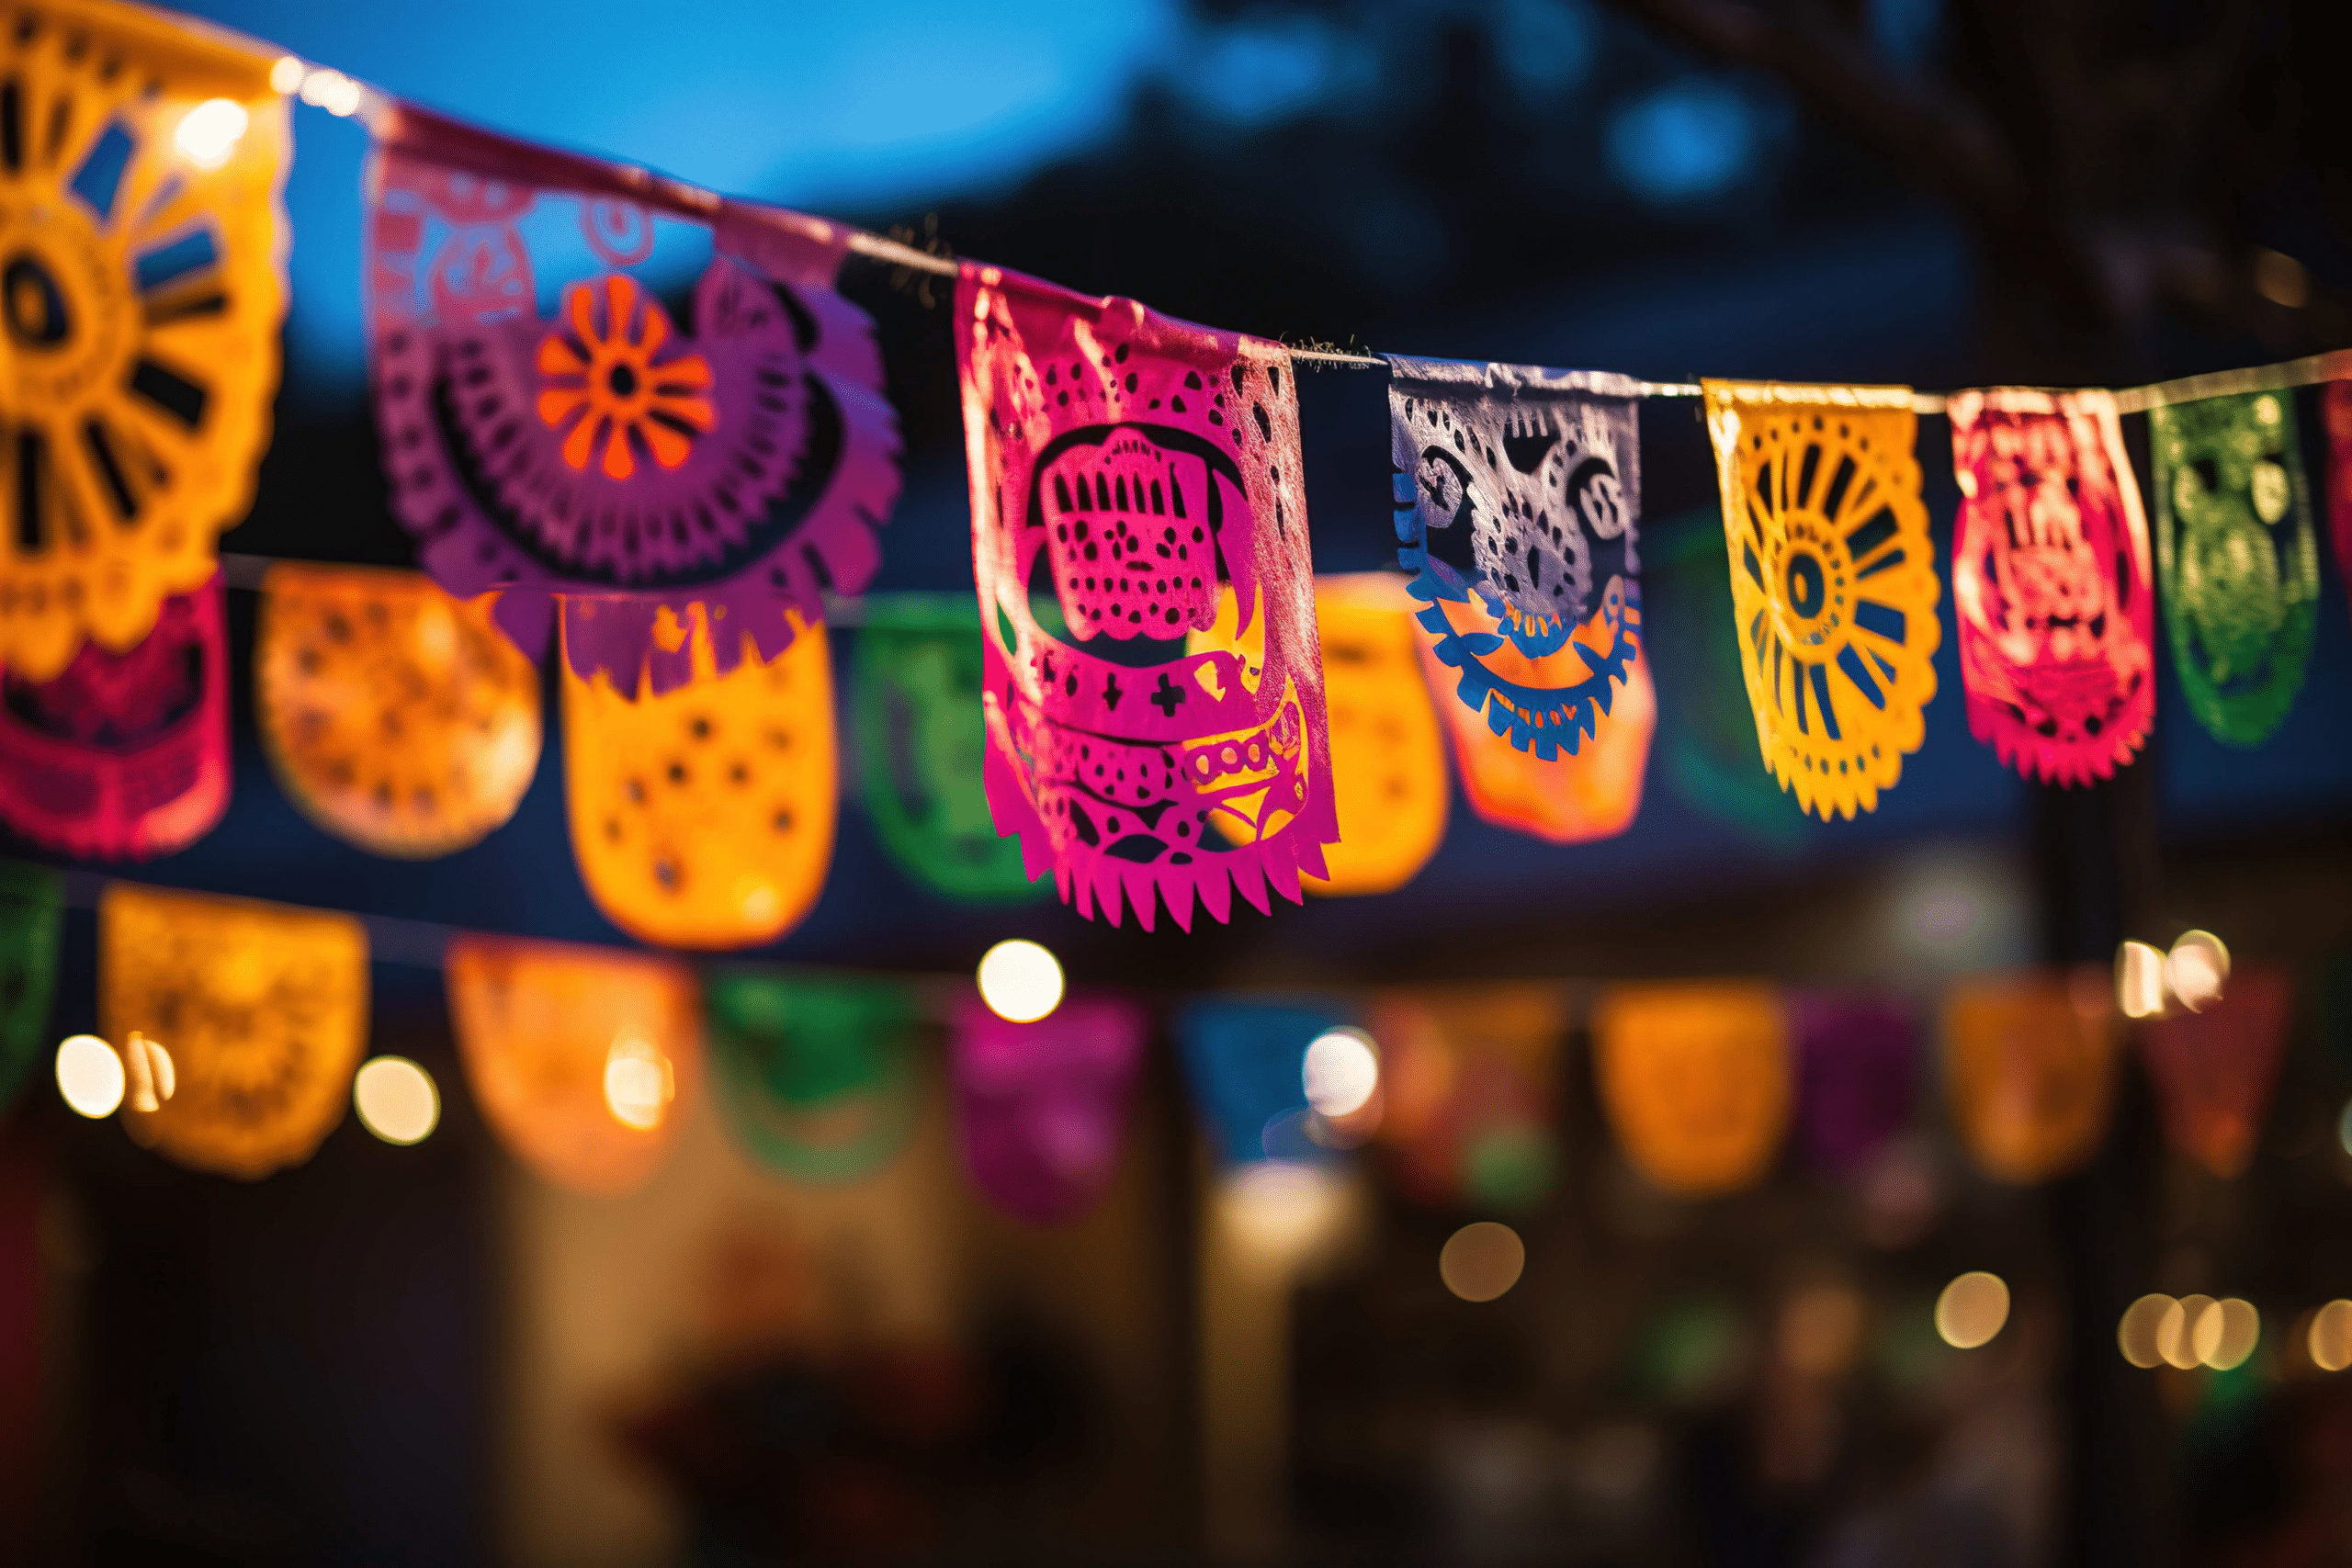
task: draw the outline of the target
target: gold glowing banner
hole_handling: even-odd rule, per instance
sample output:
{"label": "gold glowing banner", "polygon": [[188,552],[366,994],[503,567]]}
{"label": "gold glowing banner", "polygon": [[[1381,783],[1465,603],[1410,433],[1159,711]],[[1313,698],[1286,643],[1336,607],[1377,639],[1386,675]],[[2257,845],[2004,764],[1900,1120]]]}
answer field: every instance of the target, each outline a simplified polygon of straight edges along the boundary
{"label": "gold glowing banner", "polygon": [[[832,852],[836,815],[836,745],[829,642],[821,628],[801,627],[783,652],[764,663],[748,645],[737,668],[717,674],[704,612],[692,611],[693,679],[657,695],[647,680],[633,702],[616,693],[601,672],[591,683],[562,664],[568,790],[574,856],[596,905],[618,926],[647,942],[673,947],[725,950],[771,942],[799,921],[820,893]],[[664,648],[684,635],[675,626]]]}
{"label": "gold glowing banner", "polygon": [[132,1136],[194,1169],[251,1180],[307,1160],[341,1119],[366,1039],[368,1015],[368,954],[365,930],[348,916],[210,896],[109,884],[100,906],[100,1029],[119,1050],[130,1050],[133,1033],[160,1047],[169,1067],[133,1075],[134,1093],[123,1109]]}
{"label": "gold glowing banner", "polygon": [[215,571],[215,536],[247,507],[277,384],[285,232],[277,206],[288,138],[286,105],[269,83],[274,57],[130,6],[58,0],[10,14],[0,41],[0,77],[5,77],[5,147],[0,147],[0,242],[9,348],[0,400],[0,665],[34,682],[55,677],[87,638],[118,654],[147,637],[166,597],[198,590]]}
{"label": "gold glowing banner", "polygon": [[701,1072],[703,1037],[693,974],[678,963],[620,950],[467,935],[451,942],[445,959],[445,978],[458,1050],[469,1087],[489,1125],[516,1158],[551,1183],[593,1195],[617,1195],[639,1187],[665,1164]]}
{"label": "gold glowing banner", "polygon": [[1962,1142],[1982,1169],[2007,1183],[2031,1184],[2068,1173],[2090,1159],[2104,1137],[2113,1099],[2118,1038],[2109,979],[2103,972],[2087,969],[2074,973],[2042,973],[1962,982],[1947,994],[1944,1011],[1944,1063],[1948,1101]]}
{"label": "gold glowing banner", "polygon": [[1525,1211],[1545,1198],[1560,1173],[1556,1120],[1562,1048],[1568,1030],[1567,991],[1558,984],[1531,983],[1417,989],[1381,994],[1365,1021],[1381,1052],[1379,1140],[1389,1147],[1400,1187],[1420,1202],[1451,1207],[1468,1201],[1483,1211]]}
{"label": "gold glowing banner", "polygon": [[[1657,700],[1646,654],[1635,641],[1623,681],[1607,711],[1595,714],[1592,729],[1574,752],[1564,750],[1552,758],[1513,746],[1510,732],[1496,733],[1489,718],[1450,697],[1456,678],[1427,644],[1420,650],[1430,690],[1450,732],[1465,795],[1476,815],[1491,823],[1555,843],[1576,843],[1611,837],[1627,830],[1638,814],[1656,722]],[[1454,611],[1464,620],[1482,614],[1476,605]]]}
{"label": "gold glowing banner", "polygon": [[[1447,775],[1437,717],[1417,674],[1418,637],[1404,579],[1389,572],[1319,577],[1316,583],[1316,621],[1323,662],[1340,841],[1324,852],[1328,878],[1301,874],[1306,887],[1328,896],[1391,892],[1410,881],[1435,852],[1444,835],[1449,806]],[[1253,623],[1254,653],[1236,634],[1236,597],[1227,589],[1213,629],[1188,634],[1188,653],[1220,651],[1245,657],[1253,678],[1262,667],[1264,622]],[[1251,822],[1231,812],[1214,818],[1226,834],[1246,842]]]}
{"label": "gold glowing banner", "polygon": [[420,573],[278,564],[266,576],[254,656],[255,706],[265,749],[285,792],[316,824],[364,849],[388,856],[427,859],[469,846],[508,820],[536,773],[542,739],[538,671],[492,624],[490,600],[456,601]]}
{"label": "gold glowing banner", "polygon": [[1924,742],[1923,711],[1937,691],[1932,659],[1940,638],[1939,588],[1914,446],[1916,424],[1907,388],[1799,386],[1705,381],[1708,424],[1716,457],[1741,662],[1765,765],[1807,810],[1825,818],[1875,809],[1878,793],[1898,782],[1904,757]]}
{"label": "gold glowing banner", "polygon": [[1596,1071],[1603,1106],[1619,1144],[1633,1165],[1657,1188],[1685,1197],[1719,1196],[1747,1189],[1764,1177],[1779,1152],[1790,1118],[1793,1093],[1788,1025],[1779,993],[1761,983],[1694,982],[1617,987],[1603,994],[1591,1023]]}

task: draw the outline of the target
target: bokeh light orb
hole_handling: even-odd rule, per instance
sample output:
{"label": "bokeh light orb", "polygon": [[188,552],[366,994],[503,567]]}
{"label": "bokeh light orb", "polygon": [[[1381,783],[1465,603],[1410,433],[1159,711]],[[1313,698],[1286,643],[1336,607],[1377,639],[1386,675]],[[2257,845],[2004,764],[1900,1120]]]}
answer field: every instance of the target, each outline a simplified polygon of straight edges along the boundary
{"label": "bokeh light orb", "polygon": [[2169,1295],[2151,1292],[2138,1299],[2127,1308],[2119,1323],[2118,1341],[2120,1353],[2132,1366],[2145,1370],[2164,1364],[2165,1359],[2160,1347],[2159,1333],[2169,1314],[2178,1311],[2178,1303]]}
{"label": "bokeh light orb", "polygon": [[436,1128],[440,1108],[436,1084],[423,1066],[406,1058],[381,1055],[365,1063],[355,1075],[353,1089],[354,1107],[361,1122],[377,1138],[400,1146],[421,1143]]}
{"label": "bokeh light orb", "polygon": [[2199,1337],[2198,1347],[2201,1363],[2216,1371],[2230,1371],[2245,1363],[2260,1342],[2260,1319],[2258,1310],[2246,1300],[2232,1297],[2220,1300],[2209,1314],[2211,1332]]}
{"label": "bokeh light orb", "polygon": [[177,152],[198,170],[210,172],[225,164],[250,125],[248,110],[241,104],[229,98],[212,98],[198,104],[183,117],[173,136]]}
{"label": "bokeh light orb", "polygon": [[81,1034],[66,1038],[58,1047],[54,1071],[61,1094],[71,1109],[85,1118],[97,1119],[112,1114],[121,1104],[128,1081],[121,1059],[108,1043],[96,1035]]}
{"label": "bokeh light orb", "polygon": [[2189,1371],[2200,1364],[2206,1348],[2219,1345],[2221,1325],[2218,1317],[2208,1319],[2219,1303],[2209,1296],[2194,1292],[2177,1301],[2161,1317],[2156,1330],[2156,1347],[2162,1361],[2178,1371]]}
{"label": "bokeh light orb", "polygon": [[2149,943],[2127,940],[2119,947],[2116,963],[2117,1009],[2128,1019],[2155,1018],[2165,1012],[2167,1001],[2165,975],[2165,955]]}
{"label": "bokeh light orb", "polygon": [[984,1003],[1001,1018],[1012,1022],[1035,1022],[1051,1014],[1062,999],[1065,983],[1062,968],[1053,954],[1042,945],[1023,938],[995,943],[983,956],[978,967],[978,983]]}
{"label": "bokeh light orb", "polygon": [[1520,1236],[1510,1227],[1495,1222],[1475,1222],[1457,1230],[1442,1249],[1438,1267],[1442,1280],[1452,1293],[1465,1302],[1483,1303],[1499,1298],[1515,1285],[1524,1269],[1525,1250]]}
{"label": "bokeh light orb", "polygon": [[674,1070],[670,1062],[649,1039],[626,1032],[608,1049],[604,1077],[605,1098],[609,1112],[624,1125],[643,1133],[660,1126],[674,1092]]}
{"label": "bokeh light orb", "polygon": [[2225,945],[2212,933],[2194,929],[2180,935],[2164,962],[2165,982],[2173,998],[2193,1013],[2221,1000],[2231,971],[2231,957]]}
{"label": "bokeh light orb", "polygon": [[1342,1027],[1325,1032],[1308,1044],[1302,1065],[1303,1089],[1309,1105],[1326,1118],[1345,1118],[1364,1108],[1380,1086],[1379,1056],[1369,1036],[1359,1030]]}
{"label": "bokeh light orb", "polygon": [[1996,1274],[1979,1270],[1961,1274],[1949,1282],[1938,1298],[1934,1314],[1937,1331],[1947,1343],[1958,1348],[1973,1349],[1989,1343],[2005,1326],[2010,1312],[2010,1292],[2005,1281]]}
{"label": "bokeh light orb", "polygon": [[2339,1299],[2328,1303],[2312,1314],[2306,1345],[2312,1363],[2324,1372],[2339,1372],[2352,1368],[2352,1300]]}

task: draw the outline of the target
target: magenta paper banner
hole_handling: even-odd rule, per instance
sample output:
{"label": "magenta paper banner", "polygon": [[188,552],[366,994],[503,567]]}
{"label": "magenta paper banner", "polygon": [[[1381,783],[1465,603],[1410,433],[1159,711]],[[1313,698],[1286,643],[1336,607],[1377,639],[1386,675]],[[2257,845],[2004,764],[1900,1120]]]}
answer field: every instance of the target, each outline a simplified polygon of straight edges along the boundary
{"label": "magenta paper banner", "polygon": [[26,839],[77,858],[144,859],[183,849],[211,829],[227,808],[232,783],[223,587],[218,573],[203,588],[164,599],[153,630],[125,652],[112,653],[88,639],[56,678],[38,683],[0,672],[0,820]]}
{"label": "magenta paper banner", "polygon": [[[876,535],[899,494],[898,434],[869,317],[831,291],[845,233],[801,215],[723,200],[632,171],[512,143],[401,105],[384,133],[372,179],[368,265],[377,409],[394,511],[421,542],[421,563],[459,598],[499,590],[498,621],[527,654],[541,653],[560,601],[571,667],[584,680],[603,669],[624,697],[674,688],[691,678],[684,617],[693,603],[708,606],[721,673],[740,663],[747,637],[766,660],[792,640],[786,609],[820,620],[823,592],[857,593],[879,566]],[[682,302],[670,292],[699,271]]]}
{"label": "magenta paper banner", "polygon": [[2323,421],[2329,443],[2328,505],[2332,540],[2341,581],[2348,596],[2352,594],[2352,381],[2336,381],[2326,384],[2322,396]]}
{"label": "magenta paper banner", "polygon": [[976,998],[967,998],[958,1009],[952,1063],[960,1140],[968,1170],[980,1191],[1003,1211],[1035,1224],[1060,1224],[1077,1219],[1094,1207],[1114,1175],[1144,1043],[1145,1017],[1134,1004],[1112,998],[1072,998],[1039,1022],[1017,1023],[1000,1019]]}
{"label": "magenta paper banner", "polygon": [[1948,402],[1961,502],[1954,543],[1953,584],[1961,662],[1972,732],[2017,772],[2054,784],[2086,784],[2109,776],[2143,746],[2154,712],[2154,604],[2146,523],[2110,394],[2100,390],[2063,393],[2004,389],[1955,394]]}
{"label": "magenta paper banner", "polygon": [[1913,1010],[1888,999],[1829,993],[1799,993],[1791,998],[1790,1010],[1801,1064],[1799,1125],[1807,1155],[1817,1168],[1840,1178],[1855,1175],[1912,1119],[1918,1097],[1918,1028]]}
{"label": "magenta paper banner", "polygon": [[[1232,888],[1263,912],[1269,886],[1299,902],[1301,873],[1326,876],[1322,846],[1338,841],[1295,408],[1288,355],[1277,344],[1172,321],[1127,299],[1091,299],[1001,269],[964,266],[957,285],[956,326],[971,485],[975,570],[984,626],[987,787],[999,833],[1020,835],[1031,880],[1051,867],[1062,897],[1082,915],[1120,922],[1124,905],[1149,931],[1158,897],[1188,931],[1195,896],[1217,920],[1229,919]],[[1033,568],[1047,573],[1071,640],[1044,631],[1028,598]],[[1231,595],[1218,650],[1185,657],[1182,637],[1217,626],[1221,593]]]}

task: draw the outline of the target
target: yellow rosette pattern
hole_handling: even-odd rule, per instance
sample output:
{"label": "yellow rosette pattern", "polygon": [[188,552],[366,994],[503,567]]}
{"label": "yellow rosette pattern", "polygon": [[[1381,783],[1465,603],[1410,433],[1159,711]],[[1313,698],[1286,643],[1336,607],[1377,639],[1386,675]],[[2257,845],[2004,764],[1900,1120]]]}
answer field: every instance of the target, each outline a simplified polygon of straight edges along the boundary
{"label": "yellow rosette pattern", "polygon": [[1875,809],[1879,792],[1898,782],[1904,757],[1924,739],[1923,710],[1937,691],[1932,659],[1940,639],[1939,589],[1914,446],[1916,424],[1907,388],[1799,386],[1709,381],[1703,384],[1709,428],[1716,458],[1742,666],[1764,763],[1804,809],[1825,818]]}
{"label": "yellow rosette pattern", "polygon": [[8,343],[0,391],[0,663],[35,682],[56,675],[86,638],[120,652],[148,634],[166,596],[198,589],[214,572],[216,535],[248,505],[277,386],[285,234],[278,201],[288,139],[286,104],[269,84],[272,57],[130,6],[68,0],[9,15],[0,36],[0,321]]}
{"label": "yellow rosette pattern", "polygon": [[421,573],[279,564],[266,574],[254,659],[256,705],[264,747],[288,796],[322,828],[378,855],[428,859],[468,847],[509,819],[530,785],[542,748],[539,671],[491,621],[492,600],[455,600]]}
{"label": "yellow rosette pattern", "polygon": [[707,620],[697,604],[691,625],[693,676],[689,683],[656,696],[649,674],[634,702],[615,692],[603,673],[585,682],[561,660],[568,795],[575,859],[595,904],[618,926],[646,942],[671,947],[725,950],[773,942],[803,918],[820,893],[835,840],[837,761],[831,662],[824,628],[798,625],[789,647],[765,664],[748,642],[740,666],[718,675]]}
{"label": "yellow rosette pattern", "polygon": [[100,906],[100,1027],[118,1050],[128,1050],[133,1032],[161,1049],[169,1067],[148,1072],[149,1089],[124,1103],[124,1121],[132,1136],[194,1169],[250,1181],[306,1160],[341,1120],[366,1040],[369,996],[368,949],[364,927],[348,916],[224,897],[111,884]]}

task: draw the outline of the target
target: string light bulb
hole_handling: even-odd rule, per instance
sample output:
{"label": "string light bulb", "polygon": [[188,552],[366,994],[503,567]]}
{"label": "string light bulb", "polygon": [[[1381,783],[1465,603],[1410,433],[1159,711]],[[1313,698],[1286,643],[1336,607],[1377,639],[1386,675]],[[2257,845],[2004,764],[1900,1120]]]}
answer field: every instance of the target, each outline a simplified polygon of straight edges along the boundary
{"label": "string light bulb", "polygon": [[124,1100],[127,1080],[122,1060],[107,1042],[93,1034],[77,1034],[62,1041],[55,1058],[55,1077],[62,1096],[72,1110],[87,1119],[101,1119],[113,1113]]}
{"label": "string light bulb", "polygon": [[174,143],[180,155],[200,171],[210,172],[224,166],[251,124],[245,106],[228,98],[211,98],[198,104],[182,118],[174,134]]}
{"label": "string light bulb", "polygon": [[1355,1028],[1340,1027],[1325,1032],[1308,1044],[1302,1065],[1303,1089],[1309,1105],[1325,1118],[1343,1119],[1364,1108],[1378,1089],[1380,1082],[1380,1059],[1369,1035]]}
{"label": "string light bulb", "polygon": [[1065,983],[1061,966],[1051,952],[1040,944],[1023,938],[998,942],[987,951],[978,965],[977,979],[983,1001],[999,1017],[1012,1022],[1035,1022],[1051,1014],[1062,999]]}
{"label": "string light bulb", "polygon": [[366,1062],[353,1077],[354,1109],[364,1126],[379,1140],[397,1145],[412,1145],[425,1140],[437,1126],[439,1105],[438,1090],[431,1076],[419,1064],[403,1057],[381,1055]]}

